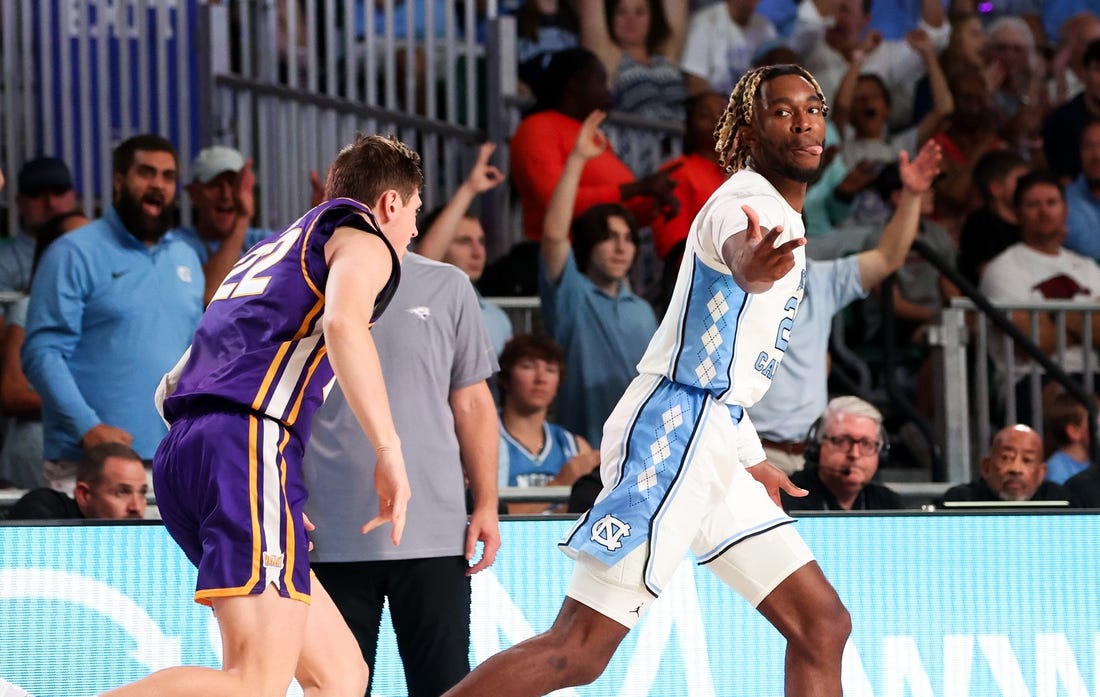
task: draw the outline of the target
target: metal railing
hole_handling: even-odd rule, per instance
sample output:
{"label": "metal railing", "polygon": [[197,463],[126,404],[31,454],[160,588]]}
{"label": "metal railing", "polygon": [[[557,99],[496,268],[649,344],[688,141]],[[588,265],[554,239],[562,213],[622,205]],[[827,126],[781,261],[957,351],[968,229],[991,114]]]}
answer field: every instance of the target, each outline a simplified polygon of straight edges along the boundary
{"label": "metal railing", "polygon": [[485,297],[486,301],[496,304],[503,309],[511,322],[514,334],[539,332],[543,331],[540,300],[537,296],[521,297]]}
{"label": "metal railing", "polygon": [[[187,176],[190,157],[204,139],[201,132],[204,112],[200,109],[199,70],[200,62],[199,0],[5,0],[0,3],[0,166],[12,182],[0,196],[7,206],[6,229],[13,235],[17,225],[14,179],[22,163],[40,154],[60,157],[71,166],[83,210],[91,216],[111,201],[111,151],[119,142],[136,133],[156,132],[170,139],[183,155],[181,176]],[[190,207],[183,207],[186,223]]]}
{"label": "metal railing", "polygon": [[453,191],[465,176],[482,138],[481,133],[468,128],[412,115],[390,112],[336,97],[331,97],[280,85],[259,83],[234,76],[219,76],[215,82],[219,116],[226,124],[234,145],[255,160],[258,192],[257,212],[261,225],[279,229],[304,211],[310,199],[309,170],[324,172],[342,145],[352,141],[357,132],[392,133],[421,154],[427,182],[423,192],[424,209],[428,210],[445,202],[446,192]]}
{"label": "metal railing", "polygon": [[[1089,314],[1100,312],[1100,304],[1066,301],[1046,301],[1025,303],[977,302],[964,298],[955,298],[942,312],[933,340],[937,369],[937,382],[941,387],[937,412],[939,429],[947,453],[949,481],[962,481],[970,478],[973,465],[988,447],[998,423],[1010,424],[1018,421],[1015,385],[1020,380],[1027,381],[1031,407],[1030,425],[1041,432],[1043,419],[1042,383],[1045,376],[1055,379],[1086,407],[1095,444],[1096,407],[1093,398],[1097,360],[1094,350],[1085,350],[1080,380],[1066,373],[1066,360],[1074,345],[1066,333],[1066,316],[1072,313],[1085,313],[1081,344],[1092,346],[1094,333]],[[1051,357],[1038,350],[1040,315],[1051,315],[1057,330],[1056,351]],[[1019,332],[1006,318],[1013,312],[1027,312],[1029,332]],[[990,379],[990,361],[1001,384],[994,388]],[[1004,414],[1001,419],[994,418],[998,411]]]}
{"label": "metal railing", "polygon": [[[507,143],[527,103],[517,96],[515,19],[498,15],[497,0],[368,0],[227,0],[219,3],[206,0],[4,0],[0,5],[0,166],[12,180],[23,162],[40,154],[58,155],[72,167],[84,210],[93,216],[111,201],[110,153],[121,140],[140,132],[157,132],[169,138],[180,150],[180,182],[190,181],[190,161],[200,148],[215,143],[231,144],[256,161],[259,222],[275,228],[298,214],[309,199],[308,170],[322,171],[356,130],[393,131],[422,152],[428,177],[424,205],[439,205],[461,183],[482,139],[501,146],[494,161],[509,176]],[[683,126],[612,113],[605,125],[618,153],[639,177],[680,152]],[[496,257],[522,237],[521,213],[505,186],[480,197],[490,254]],[[7,233],[16,231],[15,186],[4,191]],[[189,225],[192,210],[181,188],[181,217]],[[429,7],[420,22],[407,8]]]}

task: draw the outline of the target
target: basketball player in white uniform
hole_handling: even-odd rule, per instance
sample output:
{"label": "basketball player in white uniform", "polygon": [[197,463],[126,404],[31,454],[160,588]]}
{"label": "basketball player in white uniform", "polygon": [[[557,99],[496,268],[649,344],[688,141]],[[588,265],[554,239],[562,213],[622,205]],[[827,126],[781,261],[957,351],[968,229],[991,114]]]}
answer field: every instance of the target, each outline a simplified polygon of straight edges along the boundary
{"label": "basketball player in white uniform", "polygon": [[[840,696],[841,655],[850,630],[850,616],[777,500],[780,488],[795,496],[806,494],[768,462],[745,410],[765,393],[786,349],[805,283],[804,229],[800,213],[807,185],[820,169],[827,108],[821,89],[806,70],[792,64],[750,70],[738,83],[716,132],[720,161],[734,173],[710,198],[692,224],[670,308],[640,363],[639,372],[604,426],[601,455],[604,488],[591,511],[580,518],[561,545],[578,562],[562,608],[551,629],[486,661],[446,695],[540,695],[598,678],[622,639],[657,598],[688,551],[757,608],[787,639],[785,693],[800,696]],[[598,111],[586,121],[563,177],[605,148]]]}

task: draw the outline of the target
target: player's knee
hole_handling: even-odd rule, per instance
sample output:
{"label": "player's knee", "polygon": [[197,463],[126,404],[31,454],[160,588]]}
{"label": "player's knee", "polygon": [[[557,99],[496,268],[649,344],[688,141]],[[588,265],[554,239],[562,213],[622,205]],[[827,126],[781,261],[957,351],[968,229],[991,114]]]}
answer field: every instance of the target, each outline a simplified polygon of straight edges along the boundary
{"label": "player's knee", "polygon": [[586,685],[592,683],[602,675],[606,668],[609,661],[609,657],[597,656],[583,656],[575,667],[571,685]]}
{"label": "player's knee", "polygon": [[329,669],[322,674],[298,675],[299,683],[304,690],[320,694],[331,695],[335,697],[362,697],[366,692],[369,681],[369,669],[366,663],[359,655],[352,659],[328,666]]}
{"label": "player's knee", "polygon": [[591,637],[575,632],[551,632],[547,637],[550,650],[547,655],[558,678],[558,689],[568,687],[588,684],[595,681],[604,671],[614,652],[615,645],[602,645]]}
{"label": "player's knee", "polygon": [[788,642],[797,651],[819,656],[826,656],[831,660],[839,660],[852,628],[851,616],[839,598],[834,595],[832,599],[821,603],[815,606],[815,612],[801,623],[793,635],[788,637]]}

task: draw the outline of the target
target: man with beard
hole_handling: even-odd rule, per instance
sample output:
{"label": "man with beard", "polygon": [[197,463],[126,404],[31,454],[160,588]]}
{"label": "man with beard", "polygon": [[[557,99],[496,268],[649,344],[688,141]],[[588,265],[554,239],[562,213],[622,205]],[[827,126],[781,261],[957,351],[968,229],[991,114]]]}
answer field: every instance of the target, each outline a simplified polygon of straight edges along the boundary
{"label": "man with beard", "polygon": [[113,153],[113,203],[98,220],[57,240],[42,258],[32,283],[22,355],[25,374],[43,399],[44,473],[49,486],[72,493],[76,466],[86,449],[106,441],[128,444],[148,463],[167,430],[151,401],[158,382],[188,346],[203,310],[203,275],[198,257],[186,243],[167,233],[172,223],[176,191],[177,157],[172,144],[158,135],[138,135],[120,144]]}
{"label": "man with beard", "polygon": [[0,248],[0,291],[13,291],[25,293],[29,290],[32,264],[38,230],[48,221],[56,216],[73,211],[77,204],[77,198],[69,168],[62,160],[51,157],[39,157],[25,163],[18,173],[16,203],[20,229],[11,244]]}
{"label": "man with beard", "polygon": [[1044,480],[1046,468],[1043,458],[1043,444],[1039,433],[1024,424],[1015,424],[1002,429],[994,436],[990,453],[981,460],[981,478],[948,489],[940,500],[936,502],[937,507],[943,507],[946,502],[984,502],[1069,501],[1069,492],[1059,484]]}
{"label": "man with beard", "polygon": [[[759,610],[787,639],[785,687],[788,695],[841,695],[841,657],[851,626],[850,615],[779,504],[779,489],[796,496],[807,494],[768,462],[746,411],[767,389],[785,350],[806,279],[801,211],[807,185],[821,168],[827,106],[819,85],[803,67],[788,64],[752,69],[737,82],[716,132],[720,162],[734,173],[716,190],[692,224],[670,308],[639,365],[639,372],[605,425],[601,456],[604,487],[593,508],[578,520],[561,545],[577,561],[566,599],[551,629],[486,661],[446,695],[539,695],[597,679],[623,639],[669,582],[688,551]],[[607,147],[596,118],[586,119],[575,148],[583,155]]]}

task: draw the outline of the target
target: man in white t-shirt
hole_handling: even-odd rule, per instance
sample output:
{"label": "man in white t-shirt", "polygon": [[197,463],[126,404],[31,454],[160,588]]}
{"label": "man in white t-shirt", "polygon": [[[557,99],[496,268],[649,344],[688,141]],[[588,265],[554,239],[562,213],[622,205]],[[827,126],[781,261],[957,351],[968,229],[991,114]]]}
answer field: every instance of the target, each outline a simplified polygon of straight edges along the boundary
{"label": "man in white t-shirt", "polygon": [[[1100,265],[1091,259],[1066,249],[1062,246],[1066,233],[1066,204],[1063,191],[1057,179],[1045,173],[1034,172],[1018,179],[1015,203],[1022,241],[1011,246],[989,262],[981,277],[981,290],[992,301],[1027,303],[1046,300],[1100,302]],[[1022,379],[1031,369],[1032,363],[1017,350],[1013,368],[1006,362],[1002,341],[993,341],[990,352],[996,365],[1003,398],[1015,385],[1018,421],[1025,422],[1031,417],[1029,389]],[[1066,346],[1061,358],[1061,366],[1068,374],[1083,373],[1089,351],[1082,344],[1085,313],[1070,312],[1065,315]],[[1051,314],[1038,313],[1039,330],[1037,342],[1042,350],[1058,360],[1058,328]],[[1025,334],[1031,335],[1032,314],[1027,311],[1015,311],[1011,316],[1013,323]],[[1092,315],[1092,348],[1100,345],[1100,317]],[[1097,362],[1092,358],[1093,370]]]}

